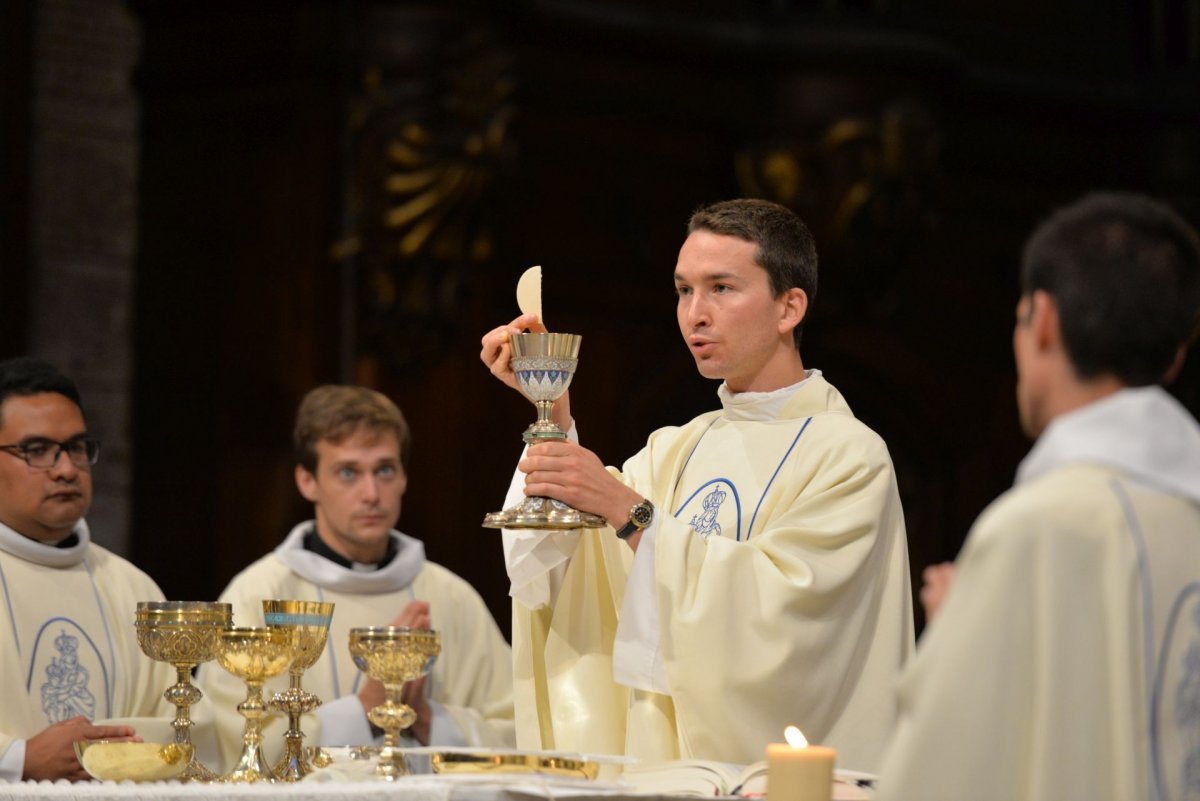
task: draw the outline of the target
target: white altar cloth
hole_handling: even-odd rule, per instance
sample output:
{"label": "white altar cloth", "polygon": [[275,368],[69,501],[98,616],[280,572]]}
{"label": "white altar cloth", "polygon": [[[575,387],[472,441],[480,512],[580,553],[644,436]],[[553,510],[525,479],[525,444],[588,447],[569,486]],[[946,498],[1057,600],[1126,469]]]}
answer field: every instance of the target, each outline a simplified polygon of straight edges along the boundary
{"label": "white altar cloth", "polygon": [[[52,799],[59,801],[136,801],[143,799],[158,801],[193,800],[216,801],[253,801],[269,798],[281,801],[518,801],[567,799],[571,801],[611,801],[632,795],[630,786],[615,783],[534,776],[496,778],[481,776],[434,776],[422,775],[403,778],[395,782],[301,782],[290,784],[211,785],[168,782],[137,784],[130,782],[40,782],[0,783],[0,801],[18,801]],[[638,796],[639,801],[653,800],[654,796]]]}

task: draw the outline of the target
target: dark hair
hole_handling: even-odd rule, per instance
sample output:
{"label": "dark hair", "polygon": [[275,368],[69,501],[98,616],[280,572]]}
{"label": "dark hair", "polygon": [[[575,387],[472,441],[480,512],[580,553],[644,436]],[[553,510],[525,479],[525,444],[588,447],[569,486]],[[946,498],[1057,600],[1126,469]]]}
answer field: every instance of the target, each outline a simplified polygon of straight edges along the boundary
{"label": "dark hair", "polygon": [[0,362],[0,410],[9,397],[25,397],[49,393],[56,393],[64,396],[73,402],[83,415],[82,402],[76,385],[48,362],[30,357],[17,357]]}
{"label": "dark hair", "polygon": [[317,443],[322,440],[340,443],[363,427],[369,431],[394,433],[399,444],[401,464],[407,470],[412,448],[412,439],[409,427],[399,408],[383,394],[367,388],[355,386],[324,385],[311,390],[303,399],[298,410],[293,436],[297,462],[309,472],[315,474],[317,467]]}
{"label": "dark hair", "polygon": [[1086,379],[1110,373],[1131,387],[1161,382],[1180,349],[1195,334],[1200,317],[1200,236],[1167,205],[1142,195],[1118,193],[1094,193],[1058,211],[1037,227],[1025,247],[1022,266],[1022,291],[1025,296],[1040,289],[1051,295],[1057,304],[1065,347],[1078,377]]}
{"label": "dark hair", "polygon": [[[818,257],[813,237],[799,216],[782,205],[759,199],[733,199],[701,207],[693,213],[688,223],[688,234],[701,230],[720,235],[734,237],[757,244],[756,262],[768,273],[771,290],[776,298],[795,286],[806,292],[810,306],[815,299],[818,275]],[[792,330],[795,344],[799,350],[803,325],[803,321]]]}

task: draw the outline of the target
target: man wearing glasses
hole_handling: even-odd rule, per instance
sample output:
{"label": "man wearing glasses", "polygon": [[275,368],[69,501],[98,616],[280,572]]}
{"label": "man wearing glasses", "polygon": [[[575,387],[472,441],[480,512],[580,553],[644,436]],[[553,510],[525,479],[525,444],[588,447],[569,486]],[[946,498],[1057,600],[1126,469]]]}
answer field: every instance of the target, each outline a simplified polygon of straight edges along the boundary
{"label": "man wearing glasses", "polygon": [[0,533],[0,621],[0,780],[87,779],[72,750],[75,740],[130,737],[136,734],[130,726],[92,725],[91,720],[120,716],[167,715],[161,691],[173,681],[170,666],[142,656],[130,622],[138,601],[163,600],[163,594],[150,578],[127,561],[91,542],[84,516],[92,500],[91,469],[99,454],[99,442],[89,436],[77,388],[47,362],[23,357],[0,363]]}

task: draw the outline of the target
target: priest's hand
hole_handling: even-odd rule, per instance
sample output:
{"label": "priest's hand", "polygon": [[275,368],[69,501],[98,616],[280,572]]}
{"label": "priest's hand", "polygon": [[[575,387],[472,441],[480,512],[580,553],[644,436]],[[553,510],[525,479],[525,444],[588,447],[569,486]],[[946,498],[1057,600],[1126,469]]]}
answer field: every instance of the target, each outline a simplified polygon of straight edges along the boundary
{"label": "priest's hand", "polygon": [[[574,442],[565,440],[532,445],[517,467],[526,474],[525,496],[548,496],[583,511],[603,516],[613,528],[619,528],[628,522],[630,509],[644,500],[642,496],[610,474],[599,458],[591,451]],[[637,541],[632,537],[627,542],[636,550]]]}
{"label": "priest's hand", "polygon": [[[507,324],[491,330],[481,340],[481,359],[495,377],[510,387],[519,391],[517,380],[511,365],[512,348],[511,336],[525,332],[543,333],[547,330],[543,324],[539,322],[536,315],[531,313],[522,315]],[[564,432],[571,427],[569,392],[565,392],[555,403],[552,413],[553,420]]]}
{"label": "priest's hand", "polygon": [[[432,710],[424,694],[425,677],[404,684],[401,694],[402,702],[411,706],[417,715],[417,721],[406,731],[423,745],[428,745],[432,716]],[[402,628],[427,629],[431,628],[430,607],[427,601],[413,600],[405,608],[389,625]],[[363,686],[358,695],[365,712],[386,701],[385,687],[378,679],[369,679]]]}
{"label": "priest's hand", "polygon": [[109,739],[140,741],[132,727],[123,725],[92,725],[88,719],[81,715],[52,725],[36,735],[26,740],[25,758],[22,779],[31,781],[66,779],[72,781],[89,780],[89,776],[79,763],[74,751],[73,743],[78,740]]}
{"label": "priest's hand", "polygon": [[939,611],[953,581],[955,574],[955,566],[951,561],[927,566],[922,573],[923,585],[920,591],[920,599],[925,610],[926,626],[930,623]]}

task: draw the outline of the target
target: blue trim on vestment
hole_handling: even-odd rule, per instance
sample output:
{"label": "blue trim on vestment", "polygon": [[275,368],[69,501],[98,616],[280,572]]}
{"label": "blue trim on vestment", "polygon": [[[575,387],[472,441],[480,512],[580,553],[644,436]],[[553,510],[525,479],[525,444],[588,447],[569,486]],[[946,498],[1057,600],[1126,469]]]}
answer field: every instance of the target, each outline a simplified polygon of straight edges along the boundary
{"label": "blue trim on vestment", "polygon": [[112,716],[112,698],[115,691],[115,671],[118,664],[116,657],[115,649],[108,617],[104,612],[104,608],[90,563],[85,556],[82,561],[89,578],[101,617],[110,652],[110,661],[114,669],[113,673],[105,684],[106,699],[108,706],[108,712],[106,717]]}
{"label": "blue trim on vestment", "polygon": [[18,629],[12,604],[6,577],[0,563],[0,583],[3,587],[5,601],[7,606],[18,656],[21,652]]}
{"label": "blue trim on vestment", "polygon": [[809,416],[806,420],[790,446],[780,461],[762,493],[747,531],[747,542],[750,537],[759,510],[766,495],[786,460],[794,448],[796,444],[811,422],[813,417]]}
{"label": "blue trim on vestment", "polygon": [[[1153,615],[1153,596],[1147,550],[1144,534],[1130,498],[1120,481],[1111,478],[1109,484],[1123,512],[1137,555],[1143,606],[1144,641],[1143,645],[1146,676],[1155,675],[1153,649],[1154,632]],[[1153,702],[1154,698],[1152,689],[1150,701],[1150,763],[1155,766],[1153,783],[1150,788],[1153,798],[1162,798],[1161,788],[1158,774],[1159,748],[1156,725],[1157,714]]]}
{"label": "blue trim on vestment", "polygon": [[1168,616],[1161,656],[1159,660],[1151,695],[1150,722],[1151,755],[1155,793],[1154,798],[1164,800],[1167,796],[1163,789],[1165,782],[1162,772],[1163,767],[1158,757],[1158,716],[1159,702],[1162,694],[1166,668],[1178,616],[1183,608],[1186,600],[1193,594],[1200,595],[1200,581],[1185,585],[1174,602]]}
{"label": "blue trim on vestment", "polygon": [[724,483],[728,485],[732,491],[737,511],[736,513],[737,527],[737,538],[740,542],[741,522],[741,509],[740,496],[735,485],[730,480],[723,478],[716,478],[710,480],[701,486],[687,498],[673,515],[676,518],[699,493],[707,487],[713,484]]}

